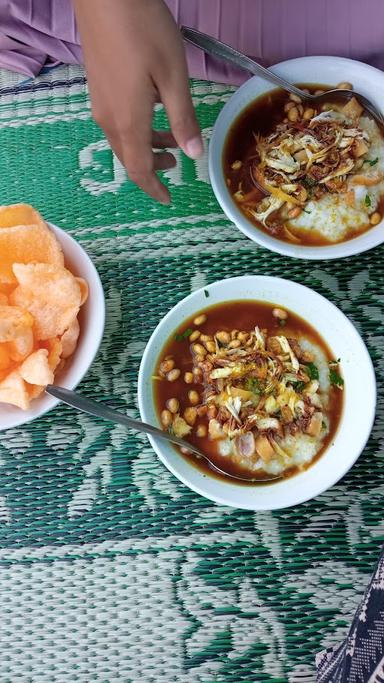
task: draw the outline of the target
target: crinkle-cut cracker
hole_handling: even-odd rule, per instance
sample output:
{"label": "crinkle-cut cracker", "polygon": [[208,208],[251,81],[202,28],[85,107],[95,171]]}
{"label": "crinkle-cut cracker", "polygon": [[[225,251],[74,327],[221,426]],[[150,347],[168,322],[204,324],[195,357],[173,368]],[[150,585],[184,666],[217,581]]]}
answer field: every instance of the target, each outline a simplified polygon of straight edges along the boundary
{"label": "crinkle-cut cracker", "polygon": [[0,403],[7,403],[25,410],[29,410],[29,397],[25,383],[18,370],[14,370],[3,379],[0,383]]}
{"label": "crinkle-cut cracker", "polygon": [[62,347],[62,351],[61,355],[64,360],[71,356],[74,352],[76,348],[80,332],[80,326],[77,318],[76,317],[67,330],[66,330],[61,338]]}
{"label": "crinkle-cut cracker", "polygon": [[15,287],[15,283],[1,283],[1,280],[0,282],[0,293],[2,296],[6,296],[8,301],[11,293]]}
{"label": "crinkle-cut cracker", "polygon": [[44,221],[38,211],[28,204],[22,203],[0,206],[0,229],[20,225],[24,225],[44,223]]}
{"label": "crinkle-cut cracker", "polygon": [[0,343],[0,378],[6,370],[8,373],[12,364],[12,359],[10,353],[9,344],[5,343]]}
{"label": "crinkle-cut cracker", "polygon": [[54,378],[54,374],[48,363],[48,351],[45,349],[39,349],[26,358],[19,368],[19,372],[21,376],[28,384],[40,386],[45,386],[53,383]]}
{"label": "crinkle-cut cracker", "polygon": [[1,257],[0,270],[0,286],[16,282],[12,270],[12,264],[16,262],[24,263],[35,262],[45,262],[63,266],[65,261],[61,246],[56,237],[37,210],[27,204],[15,204],[7,206],[0,206],[0,253]]}
{"label": "crinkle-cut cracker", "polygon": [[85,279],[80,277],[76,277],[76,279],[79,285],[81,293],[81,301],[80,305],[82,306],[87,300],[89,295],[89,287],[87,282]]}
{"label": "crinkle-cut cracker", "polygon": [[28,328],[24,333],[20,335],[12,341],[8,343],[11,359],[16,362],[21,362],[28,356],[32,353],[34,346],[34,338],[32,328]]}
{"label": "crinkle-cut cracker", "polygon": [[54,234],[44,222],[38,224],[20,225],[10,227],[0,228],[0,283],[5,284],[17,283],[12,268],[14,263],[33,263],[37,262],[48,263],[58,266],[64,266],[64,256],[60,245]]}
{"label": "crinkle-cut cracker", "polygon": [[45,342],[46,347],[48,351],[48,362],[50,367],[52,371],[56,370],[60,363],[62,352],[62,343],[59,338],[55,337],[50,339]]}
{"label": "crinkle-cut cracker", "polygon": [[29,264],[14,263],[13,271],[19,284],[10,296],[11,303],[21,306],[30,312],[34,319],[34,332],[37,340],[46,340],[53,337],[61,336],[77,316],[80,308],[81,296],[80,287],[74,276],[66,269],[43,263]]}
{"label": "crinkle-cut cracker", "polygon": [[45,386],[32,385],[25,382],[26,386],[28,395],[30,400],[32,400],[39,397],[45,390]]}
{"label": "crinkle-cut cracker", "polygon": [[0,305],[0,342],[7,342],[12,341],[19,336],[24,334],[26,330],[31,329],[33,325],[34,321],[33,317],[29,311],[23,307],[8,305]]}

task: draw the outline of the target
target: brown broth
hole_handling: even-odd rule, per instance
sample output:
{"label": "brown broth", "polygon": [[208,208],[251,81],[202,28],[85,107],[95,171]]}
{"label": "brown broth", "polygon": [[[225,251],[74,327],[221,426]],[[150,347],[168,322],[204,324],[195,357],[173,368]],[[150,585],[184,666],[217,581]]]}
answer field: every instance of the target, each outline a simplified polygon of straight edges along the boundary
{"label": "brown broth", "polygon": [[[249,163],[251,158],[255,153],[255,147],[254,132],[260,133],[263,137],[269,135],[277,124],[281,123],[286,115],[284,111],[284,104],[289,100],[286,92],[280,89],[275,89],[263,95],[251,102],[236,119],[229,130],[224,147],[222,160],[225,179],[231,196],[236,192],[240,180],[242,182],[242,189],[245,194],[255,189],[249,174]],[[302,246],[327,246],[339,243],[335,241],[330,242],[318,230],[312,230],[307,234],[297,233]],[[288,238],[282,230],[277,233],[269,231],[264,225],[249,215],[241,205],[233,199],[236,206],[243,214],[248,221],[267,234],[279,240],[292,244],[297,244]],[[313,93],[317,90],[330,90],[331,86],[320,84],[302,84],[297,87],[306,89]],[[349,236],[342,238],[339,242],[348,242],[373,227],[369,223]],[[237,160],[242,161],[243,165],[240,171],[233,170],[231,166]],[[378,210],[383,216],[384,212],[384,195],[380,200]],[[256,189],[255,201],[259,201],[264,195],[260,192],[258,197]],[[289,230],[294,234],[294,228],[289,225]],[[337,103],[337,99],[333,97],[332,101]]]}
{"label": "brown broth", "polygon": [[[172,383],[164,379],[153,379],[154,398],[159,421],[160,415],[168,399],[175,397],[180,401],[180,415],[189,406],[188,391],[193,388],[201,394],[201,384],[185,384],[184,373],[192,370],[193,365],[189,339],[185,338],[181,341],[176,341],[176,336],[181,335],[189,329],[193,330],[198,329],[204,334],[211,335],[220,330],[252,330],[257,325],[262,329],[268,329],[268,334],[279,333],[292,337],[304,337],[321,348],[329,361],[335,359],[322,337],[306,321],[290,311],[285,325],[283,329],[271,312],[278,304],[247,300],[240,300],[209,307],[185,320],[168,340],[159,354],[158,367],[165,357],[172,356],[175,361],[175,367],[181,370],[180,378]],[[215,464],[230,475],[244,476],[244,470],[231,463],[228,457],[219,456],[216,449],[216,442],[206,438],[197,437],[195,433],[196,427],[201,424],[208,426],[208,417],[197,418],[191,435],[185,438],[209,456]],[[333,440],[339,424],[343,405],[343,391],[331,386],[330,393],[330,407],[327,412],[330,420],[330,431],[317,455],[306,467],[311,466],[322,454]],[[183,455],[175,445],[176,450],[193,465],[206,474],[228,481],[228,477],[214,472],[206,462],[193,455]],[[207,321],[197,328],[192,322],[201,312],[207,315]],[[300,469],[295,467],[282,473],[281,478],[287,478],[297,473]],[[242,483],[232,477],[232,483]],[[247,485],[255,485],[255,483],[243,482]],[[257,484],[263,484],[262,477]]]}

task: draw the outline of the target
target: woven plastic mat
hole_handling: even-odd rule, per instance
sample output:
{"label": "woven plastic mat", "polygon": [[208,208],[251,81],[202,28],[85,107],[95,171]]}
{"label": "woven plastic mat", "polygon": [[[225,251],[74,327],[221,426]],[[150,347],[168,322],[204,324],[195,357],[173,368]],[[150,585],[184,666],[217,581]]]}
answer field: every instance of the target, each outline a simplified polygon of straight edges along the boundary
{"label": "woven plastic mat", "polygon": [[[36,81],[18,84],[3,73],[0,79],[0,203],[31,202],[49,220],[67,230],[87,249],[98,269],[104,285],[108,311],[105,337],[98,357],[80,388],[88,396],[104,396],[137,418],[136,389],[138,367],[145,344],[160,318],[177,302],[194,289],[223,277],[247,274],[279,275],[309,285],[338,305],[360,329],[375,363],[379,384],[378,415],[370,442],[352,471],[338,485],[314,501],[289,510],[258,514],[217,506],[187,490],[161,465],[145,438],[61,407],[32,424],[0,434],[0,602],[1,606],[0,683],[90,682],[159,683],[309,683],[315,680],[314,657],[317,651],[342,639],[378,556],[384,531],[382,498],[384,493],[382,376],[384,352],[383,248],[340,262],[309,263],[286,259],[256,247],[227,220],[218,207],[209,185],[206,159],[195,163],[180,154],[177,168],[164,174],[174,200],[170,209],[155,204],[132,185],[92,119],[82,70],[62,68]],[[192,92],[204,134],[207,138],[219,111],[231,93],[227,87],[195,81]],[[162,110],[157,111],[157,126],[166,124]]]}

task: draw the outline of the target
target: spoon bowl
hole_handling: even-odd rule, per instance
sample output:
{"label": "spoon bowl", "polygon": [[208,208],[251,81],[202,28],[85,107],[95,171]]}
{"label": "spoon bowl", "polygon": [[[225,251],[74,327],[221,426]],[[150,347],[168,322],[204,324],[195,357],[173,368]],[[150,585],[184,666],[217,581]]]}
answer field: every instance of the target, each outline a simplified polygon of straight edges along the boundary
{"label": "spoon bowl", "polygon": [[239,68],[266,79],[287,91],[299,97],[304,101],[316,102],[319,103],[327,101],[328,102],[333,98],[349,100],[354,97],[358,100],[365,110],[367,110],[380,126],[384,126],[384,119],[382,114],[377,108],[369,99],[357,92],[347,89],[336,88],[317,95],[309,93],[307,93],[249,57],[228,45],[200,31],[183,26],[180,31],[186,41],[203,50],[207,53],[231,63]]}
{"label": "spoon bowl", "polygon": [[206,461],[212,470],[226,477],[250,483],[259,483],[261,484],[280,479],[280,477],[265,478],[262,480],[254,478],[245,474],[243,476],[230,474],[217,466],[208,456],[195,446],[187,441],[146,423],[131,418],[105,405],[87,398],[80,394],[68,389],[54,385],[48,385],[46,388],[46,393],[74,408],[81,411],[101,418],[105,420],[120,424],[128,428],[155,436],[168,441],[180,447],[187,454],[192,453]]}
{"label": "spoon bowl", "polygon": [[339,102],[342,100],[348,101],[353,98],[357,99],[365,110],[375,119],[379,126],[384,126],[384,120],[383,116],[368,98],[355,91],[348,89],[335,88],[316,95],[302,91],[302,95],[299,96],[305,101],[310,101],[317,104],[328,103],[333,99]]}

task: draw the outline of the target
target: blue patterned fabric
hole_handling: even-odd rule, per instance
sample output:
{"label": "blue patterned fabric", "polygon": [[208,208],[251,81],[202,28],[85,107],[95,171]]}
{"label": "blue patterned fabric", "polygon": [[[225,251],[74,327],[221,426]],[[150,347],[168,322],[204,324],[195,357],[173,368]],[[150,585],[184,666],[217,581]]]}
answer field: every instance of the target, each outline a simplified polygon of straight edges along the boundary
{"label": "blue patterned fabric", "polygon": [[376,569],[362,601],[355,615],[347,638],[342,644],[326,650],[319,654],[317,658],[318,674],[317,683],[384,683],[384,550],[383,550]]}

